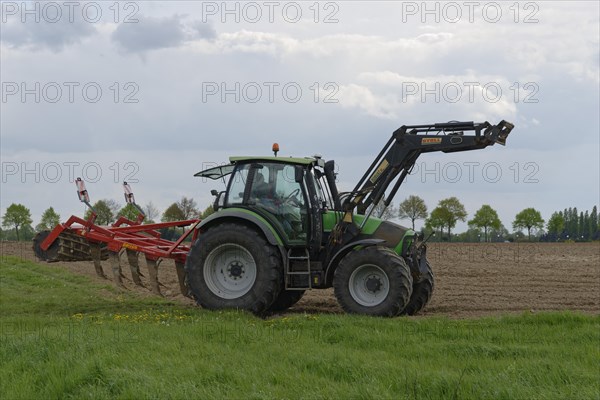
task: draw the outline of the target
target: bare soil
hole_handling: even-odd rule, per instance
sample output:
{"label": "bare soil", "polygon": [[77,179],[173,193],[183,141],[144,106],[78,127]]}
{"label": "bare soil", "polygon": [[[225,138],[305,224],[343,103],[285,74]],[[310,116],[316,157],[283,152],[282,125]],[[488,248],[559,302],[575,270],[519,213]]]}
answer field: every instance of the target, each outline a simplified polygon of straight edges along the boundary
{"label": "bare soil", "polygon": [[[430,244],[427,256],[433,267],[435,278],[435,291],[431,301],[421,314],[427,316],[445,315],[455,318],[548,310],[575,310],[596,314],[600,313],[600,243],[517,243],[483,244],[458,243]],[[309,291],[298,304],[290,309],[288,313],[342,313],[331,289]],[[167,298],[191,306],[194,302],[180,294],[174,263],[170,260],[164,260],[159,268],[159,279],[162,293]],[[12,255],[33,261],[40,261],[35,258],[30,243],[0,242],[0,256]],[[107,282],[96,275],[92,262],[65,262],[48,264],[52,266],[61,266],[75,273],[89,276],[97,282]],[[134,286],[125,255],[121,257],[125,288],[152,297],[147,289]],[[109,262],[104,260],[103,267],[108,280],[113,280]],[[144,261],[140,260],[142,273],[146,276]]]}

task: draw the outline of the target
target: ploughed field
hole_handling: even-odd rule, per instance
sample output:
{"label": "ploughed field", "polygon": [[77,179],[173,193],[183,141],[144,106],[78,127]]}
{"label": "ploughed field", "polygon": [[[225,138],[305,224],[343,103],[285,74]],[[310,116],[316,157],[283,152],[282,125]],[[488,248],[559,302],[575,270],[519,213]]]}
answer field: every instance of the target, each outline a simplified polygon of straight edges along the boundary
{"label": "ploughed field", "polygon": [[[428,249],[428,258],[433,267],[436,281],[433,298],[420,315],[427,316],[445,315],[458,318],[526,311],[557,310],[577,310],[596,314],[600,313],[600,243],[503,243],[495,244],[451,243],[431,243]],[[341,313],[332,289],[309,291],[288,313]],[[180,294],[174,264],[171,260],[164,260],[159,268],[159,279],[163,296],[187,304],[194,302]],[[29,242],[0,242],[0,254],[16,256],[37,262]],[[96,276],[92,262],[62,262],[48,265],[62,266],[73,272],[89,276],[100,282],[102,278]],[[122,259],[124,282],[127,289],[153,296],[150,292],[135,286],[131,280],[125,255]],[[112,280],[112,274],[108,260],[102,262],[107,279]],[[143,260],[140,268],[143,274],[147,274]]]}

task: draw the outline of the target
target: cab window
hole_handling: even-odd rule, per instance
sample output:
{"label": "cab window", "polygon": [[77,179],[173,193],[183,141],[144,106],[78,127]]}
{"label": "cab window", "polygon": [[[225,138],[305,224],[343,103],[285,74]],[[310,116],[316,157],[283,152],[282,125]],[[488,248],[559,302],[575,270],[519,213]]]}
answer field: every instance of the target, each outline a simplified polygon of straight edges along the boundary
{"label": "cab window", "polygon": [[236,169],[235,173],[232,175],[228,194],[227,195],[227,205],[239,205],[243,203],[244,192],[248,176],[250,164],[246,164]]}

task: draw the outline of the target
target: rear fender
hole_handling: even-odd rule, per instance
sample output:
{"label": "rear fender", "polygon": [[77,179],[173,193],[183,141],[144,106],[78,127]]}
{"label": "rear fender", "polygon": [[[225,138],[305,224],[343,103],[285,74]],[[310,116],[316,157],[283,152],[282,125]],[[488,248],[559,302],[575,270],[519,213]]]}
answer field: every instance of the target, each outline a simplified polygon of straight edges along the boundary
{"label": "rear fender", "polygon": [[205,219],[195,228],[201,231],[206,230],[213,226],[226,222],[242,223],[255,229],[262,232],[267,241],[272,245],[277,246],[280,252],[282,261],[285,263],[287,262],[287,252],[280,237],[270,226],[266,220],[258,215],[246,210],[230,210],[227,209],[216,212]]}
{"label": "rear fender", "polygon": [[227,222],[236,222],[236,221],[244,223],[255,228],[264,234],[264,236],[270,244],[282,247],[284,243],[277,233],[264,218],[252,212],[245,210],[229,210],[225,209],[217,212],[204,219],[197,227],[200,231],[206,230],[215,225]]}

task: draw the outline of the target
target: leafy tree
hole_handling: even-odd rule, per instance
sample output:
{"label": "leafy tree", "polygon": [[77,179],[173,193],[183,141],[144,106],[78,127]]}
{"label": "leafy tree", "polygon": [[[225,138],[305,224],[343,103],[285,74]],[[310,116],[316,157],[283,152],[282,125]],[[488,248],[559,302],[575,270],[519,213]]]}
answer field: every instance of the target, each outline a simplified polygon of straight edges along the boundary
{"label": "leafy tree", "polygon": [[188,219],[195,218],[199,213],[196,202],[192,199],[184,196],[177,204],[182,213],[183,217],[182,219]]}
{"label": "leafy tree", "polygon": [[468,222],[469,226],[481,229],[482,227],[484,230],[484,236],[485,242],[488,242],[488,228],[496,229],[500,229],[501,223],[497,213],[491,206],[487,205],[483,205],[475,214],[472,220]]}
{"label": "leafy tree", "polygon": [[214,205],[210,205],[203,210],[199,215],[200,220],[201,219],[204,219],[211,215],[215,212],[213,206]]}
{"label": "leafy tree", "polygon": [[433,230],[439,229],[440,233],[439,240],[442,241],[442,233],[446,223],[447,215],[446,217],[447,210],[445,210],[440,207],[436,207],[430,214],[425,223],[426,228]]}
{"label": "leafy tree", "polygon": [[489,233],[490,241],[497,241],[502,242],[509,239],[510,235],[510,234],[503,224],[501,223],[499,228],[492,228]]}
{"label": "leafy tree", "polygon": [[[178,203],[177,202],[170,205],[164,212],[162,216],[162,222],[167,222],[185,220],[185,216]],[[161,236],[167,240],[171,240],[176,232],[177,230],[177,226],[172,228],[163,228],[161,231]],[[186,229],[182,227],[181,230],[183,231]]]}
{"label": "leafy tree", "polygon": [[443,210],[440,214],[444,221],[448,231],[449,240],[451,240],[451,229],[455,227],[457,221],[465,221],[467,215],[466,211],[464,207],[456,197],[449,197],[451,198],[444,199],[439,202],[438,207]]}
{"label": "leafy tree", "polygon": [[562,212],[554,212],[548,221],[547,226],[547,230],[549,235],[553,238],[557,238],[563,231],[565,224],[565,220],[563,216]]}
{"label": "leafy tree", "polygon": [[42,215],[40,222],[36,227],[36,231],[39,232],[46,230],[50,230],[60,223],[60,216],[52,207],[47,208]]}
{"label": "leafy tree", "polygon": [[570,234],[572,238],[577,238],[579,231],[578,211],[576,207],[573,208],[569,210],[571,210],[570,222],[571,220],[570,229]]}
{"label": "leafy tree", "polygon": [[456,235],[455,234],[455,238],[460,242],[479,242],[480,240],[481,233],[479,229],[471,228],[466,231]]}
{"label": "leafy tree", "polygon": [[148,202],[144,208],[145,215],[146,213],[145,223],[149,224],[150,223],[154,223],[159,216],[160,214],[159,210],[156,208],[152,201]]}
{"label": "leafy tree", "polygon": [[572,235],[572,208],[568,208],[570,209],[565,209],[563,216],[565,221],[564,230],[565,235],[568,236]]}
{"label": "leafy tree", "polygon": [[[114,211],[114,204],[117,204],[112,200],[99,200],[92,205],[97,215],[96,223],[100,225],[109,225],[115,220],[115,215],[119,210]],[[88,219],[91,214],[91,209],[88,209],[85,214],[85,219]]]}
{"label": "leafy tree", "polygon": [[182,220],[186,219],[185,216],[178,203],[173,203],[164,212],[161,220],[164,222],[168,222]]}
{"label": "leafy tree", "polygon": [[136,221],[137,218],[139,214],[139,212],[136,207],[132,204],[127,204],[117,212],[117,217],[121,217],[122,216],[132,221]]}
{"label": "leafy tree", "polygon": [[[384,210],[384,202],[380,201],[375,208],[372,214],[373,216],[381,218],[381,219],[385,220],[389,220],[395,217],[396,215],[396,211],[392,203],[386,208]],[[383,214],[379,217],[379,216],[383,210]]]}
{"label": "leafy tree", "polygon": [[10,229],[2,231],[0,235],[1,240],[14,241],[31,241],[36,234],[36,232],[30,224],[25,224],[27,225],[22,225],[19,229],[19,235],[18,239],[15,229]]}
{"label": "leafy tree", "polygon": [[17,204],[13,203],[7,209],[5,214],[3,218],[2,227],[15,228],[16,238],[18,242],[20,240],[19,233],[19,228],[25,226],[29,226],[32,222],[30,210],[21,204]]}
{"label": "leafy tree", "polygon": [[584,213],[580,211],[578,226],[578,232],[577,239],[584,239],[587,232],[587,225],[585,222],[584,217]]}
{"label": "leafy tree", "polygon": [[399,217],[402,219],[410,219],[412,224],[412,229],[415,230],[415,220],[419,219],[423,219],[427,218],[427,207],[424,200],[418,196],[411,195],[401,203],[398,208]]}
{"label": "leafy tree", "polygon": [[598,237],[598,215],[597,206],[594,206],[590,215],[588,231],[589,231],[589,238],[595,241]]}
{"label": "leafy tree", "polygon": [[544,220],[541,216],[540,212],[532,208],[526,208],[517,214],[513,223],[513,229],[516,230],[520,229],[527,228],[528,234],[528,239],[531,240],[531,229],[534,228],[538,229],[542,229],[544,225]]}

